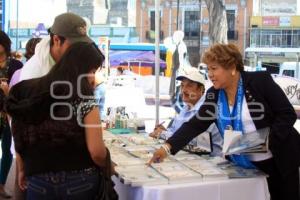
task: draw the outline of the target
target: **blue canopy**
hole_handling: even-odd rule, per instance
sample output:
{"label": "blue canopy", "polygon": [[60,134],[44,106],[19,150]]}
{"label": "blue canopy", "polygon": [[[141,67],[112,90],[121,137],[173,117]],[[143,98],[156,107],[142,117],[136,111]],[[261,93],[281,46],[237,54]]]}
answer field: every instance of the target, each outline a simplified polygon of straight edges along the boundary
{"label": "blue canopy", "polygon": [[[155,54],[151,51],[110,51],[109,58],[111,68],[112,67],[116,67],[121,65],[142,66],[151,67],[155,67]],[[160,67],[162,68],[166,68],[166,63],[161,58],[160,63]]]}
{"label": "blue canopy", "polygon": [[48,35],[48,33],[47,29],[46,29],[44,24],[43,23],[39,23],[36,28],[32,33],[32,36],[35,37],[39,37]]}

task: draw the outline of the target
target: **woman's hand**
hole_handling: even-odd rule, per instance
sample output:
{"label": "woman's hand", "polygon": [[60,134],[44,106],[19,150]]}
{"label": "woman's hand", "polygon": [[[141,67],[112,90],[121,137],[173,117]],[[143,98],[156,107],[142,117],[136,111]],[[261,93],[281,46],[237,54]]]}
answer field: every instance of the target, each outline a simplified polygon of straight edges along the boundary
{"label": "woman's hand", "polygon": [[17,172],[18,184],[19,188],[23,191],[27,189],[27,183],[25,175],[24,167],[24,163],[22,158],[21,158],[20,154],[16,152],[16,164]]}
{"label": "woman's hand", "polygon": [[168,155],[164,148],[161,147],[161,148],[155,151],[152,158],[151,159],[147,164],[149,165],[154,162],[155,163],[163,162],[163,161]]}
{"label": "woman's hand", "polygon": [[7,96],[9,92],[9,87],[7,82],[2,80],[1,79],[0,87],[3,91],[4,95]]}
{"label": "woman's hand", "polygon": [[19,170],[18,173],[18,185],[21,190],[24,191],[27,189],[27,183],[24,170]]}

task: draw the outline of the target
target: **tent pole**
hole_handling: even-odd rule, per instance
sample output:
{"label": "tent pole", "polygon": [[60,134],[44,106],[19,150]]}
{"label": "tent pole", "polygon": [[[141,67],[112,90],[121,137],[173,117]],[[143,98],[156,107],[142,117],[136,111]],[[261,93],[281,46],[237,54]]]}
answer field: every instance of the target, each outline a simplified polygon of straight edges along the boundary
{"label": "tent pole", "polygon": [[160,106],[159,97],[159,78],[160,60],[160,51],[159,47],[160,39],[160,9],[159,11],[160,4],[160,0],[155,0],[155,71],[156,83],[155,98],[156,116],[155,120],[156,124],[159,124],[159,104]]}

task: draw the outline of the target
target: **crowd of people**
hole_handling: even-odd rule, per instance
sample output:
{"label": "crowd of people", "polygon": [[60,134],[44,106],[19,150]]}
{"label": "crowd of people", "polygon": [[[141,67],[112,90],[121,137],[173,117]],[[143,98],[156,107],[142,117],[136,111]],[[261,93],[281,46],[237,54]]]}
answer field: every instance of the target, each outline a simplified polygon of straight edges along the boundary
{"label": "crowd of people", "polygon": [[[103,143],[101,120],[105,120],[106,114],[103,110],[105,91],[103,86],[104,78],[100,73],[105,58],[94,42],[88,37],[85,19],[72,13],[63,13],[55,18],[53,25],[49,29],[49,36],[42,39],[34,38],[27,42],[24,65],[14,57],[11,51],[11,41],[4,31],[0,31],[0,73],[1,143],[2,155],[0,169],[0,196],[4,198],[12,198],[4,188],[13,158],[10,149],[13,137],[16,152],[17,174],[16,181],[22,197],[30,200],[41,199],[99,199],[105,192],[103,171],[113,171],[110,167],[109,152]],[[237,165],[246,168],[257,168],[268,174],[267,182],[272,200],[299,200],[300,135],[293,127],[296,120],[296,113],[284,93],[267,72],[245,72],[242,55],[234,44],[214,44],[203,54],[202,61],[208,68],[208,76],[214,86],[206,90],[204,76],[195,68],[185,68],[175,79],[181,82],[180,93],[184,105],[167,129],[161,124],[157,125],[149,137],[162,138],[167,141],[153,155],[149,163],[162,161],[170,154],[175,154],[189,143],[193,144],[203,132],[209,132],[212,142],[212,155],[222,156],[222,145],[226,128],[230,126],[233,130],[245,133],[250,133],[266,127],[270,127],[269,140],[269,151],[262,153],[231,155],[226,158]],[[118,67],[118,75],[124,74],[124,70]]]}

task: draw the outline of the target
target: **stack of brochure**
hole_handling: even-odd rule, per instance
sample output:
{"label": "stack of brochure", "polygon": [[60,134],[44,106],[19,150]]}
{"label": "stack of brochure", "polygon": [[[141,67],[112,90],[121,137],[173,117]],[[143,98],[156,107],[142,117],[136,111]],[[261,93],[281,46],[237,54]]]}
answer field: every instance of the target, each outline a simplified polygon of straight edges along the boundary
{"label": "stack of brochure", "polygon": [[119,177],[124,184],[129,184],[132,186],[138,186],[153,185],[168,184],[168,180],[152,168],[145,165],[132,165],[130,166],[117,166],[115,169]]}
{"label": "stack of brochure", "polygon": [[220,170],[217,166],[206,160],[202,159],[197,159],[193,160],[187,160],[183,162],[182,163],[193,170],[201,174],[203,178],[203,180],[207,181],[208,180],[223,180],[228,178],[228,177],[224,171]]}
{"label": "stack of brochure", "polygon": [[251,132],[242,134],[242,133],[238,131],[228,130],[225,131],[224,138],[223,150],[222,151],[224,155],[237,154],[258,153],[266,153],[268,150],[268,139],[270,128],[268,127],[266,128],[260,129],[254,132]]}
{"label": "stack of brochure", "polygon": [[176,160],[182,162],[190,160],[194,160],[201,159],[201,157],[197,155],[188,153],[189,154],[179,154],[181,155],[176,154],[175,156],[172,157]]}
{"label": "stack of brochure", "polygon": [[231,178],[251,178],[261,176],[268,176],[265,173],[257,169],[247,169],[240,167],[237,166],[232,164],[227,164],[229,165],[224,165],[220,166],[220,169],[224,171],[230,179]]}
{"label": "stack of brochure", "polygon": [[151,159],[153,155],[154,151],[155,153],[155,148],[154,148],[150,146],[146,146],[142,145],[143,146],[126,147],[125,150],[129,152],[128,153],[137,158],[139,158],[147,161]]}
{"label": "stack of brochure", "polygon": [[115,151],[111,151],[111,158],[113,162],[117,165],[122,165],[120,166],[129,165],[136,165],[141,164],[142,166],[146,162],[138,158],[134,157],[126,152],[122,151],[117,152]]}
{"label": "stack of brochure", "polygon": [[153,163],[151,165],[152,167],[169,180],[169,183],[182,183],[187,182],[200,181],[202,180],[202,176],[198,173],[191,169],[187,167],[181,163],[174,161],[169,161],[171,162]]}
{"label": "stack of brochure", "polygon": [[127,140],[127,141],[136,145],[154,145],[159,143],[159,141],[158,140],[148,136],[141,134],[123,134],[125,135],[120,135],[119,137],[125,140]]}

